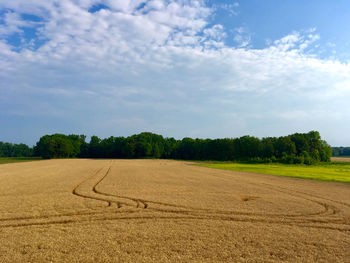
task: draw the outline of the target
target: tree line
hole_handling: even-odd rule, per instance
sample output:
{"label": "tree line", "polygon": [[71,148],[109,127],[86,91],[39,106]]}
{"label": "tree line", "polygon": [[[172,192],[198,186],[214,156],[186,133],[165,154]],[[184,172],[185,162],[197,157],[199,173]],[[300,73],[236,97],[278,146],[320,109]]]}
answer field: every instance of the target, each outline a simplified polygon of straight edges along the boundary
{"label": "tree line", "polygon": [[[296,133],[291,135],[278,137],[268,137],[260,139],[252,136],[244,136],[237,138],[211,139],[194,139],[186,137],[181,140],[177,140],[173,138],[165,138],[161,135],[145,132],[127,137],[111,137],[103,139],[93,135],[88,143],[85,135],[73,135],[55,134],[42,136],[33,148],[31,148],[24,144],[13,144],[0,142],[0,157],[27,157],[34,156],[48,159],[51,158],[157,158],[191,160],[241,161],[256,162],[272,162],[291,163],[310,164],[329,161],[332,154],[332,149],[326,142],[322,140],[318,131],[312,131],[308,133]],[[350,149],[350,147],[337,147],[339,155],[349,155],[346,149]],[[333,155],[335,152],[335,148],[333,148]]]}
{"label": "tree line", "polygon": [[318,131],[312,131],[308,133],[296,133],[288,136],[259,138],[248,136],[237,138],[211,139],[194,139],[186,137],[181,140],[177,140],[173,138],[165,138],[161,135],[145,132],[127,137],[112,137],[101,139],[95,135],[91,137],[90,142],[86,142],[86,135],[73,135],[55,134],[42,136],[33,149],[33,155],[45,158],[157,158],[191,160],[243,161],[258,162],[274,162],[291,163],[310,164],[329,161],[332,154],[332,149],[326,142],[322,140]]}
{"label": "tree line", "polygon": [[0,157],[29,157],[33,156],[33,148],[31,148],[28,146],[24,144],[15,144],[3,142],[0,141]]}
{"label": "tree line", "polygon": [[332,147],[332,155],[335,156],[350,156],[350,147]]}

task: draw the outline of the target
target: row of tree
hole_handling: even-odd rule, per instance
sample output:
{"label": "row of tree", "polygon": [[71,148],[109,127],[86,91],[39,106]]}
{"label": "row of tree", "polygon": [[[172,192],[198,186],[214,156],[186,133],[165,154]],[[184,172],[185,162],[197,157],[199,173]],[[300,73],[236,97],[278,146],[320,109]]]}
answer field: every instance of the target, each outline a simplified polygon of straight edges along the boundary
{"label": "row of tree", "polygon": [[66,158],[70,157],[87,158],[157,158],[195,160],[243,161],[266,162],[300,163],[309,164],[329,161],[332,154],[332,149],[325,141],[321,140],[320,134],[316,131],[312,131],[308,133],[296,133],[288,136],[276,137],[269,137],[261,139],[255,137],[245,136],[239,138],[211,139],[199,139],[185,138],[181,140],[177,140],[173,138],[164,138],[163,136],[147,132],[127,137],[110,137],[105,139],[101,139],[96,136],[92,136],[90,142],[86,142],[86,135],[66,135],[60,134],[46,135],[41,138],[34,148],[34,155],[46,158]]}
{"label": "row of tree", "polygon": [[33,154],[33,149],[24,144],[16,144],[1,142],[0,140],[0,157],[31,157]]}
{"label": "row of tree", "polygon": [[332,147],[332,155],[335,156],[350,156],[350,147]]}

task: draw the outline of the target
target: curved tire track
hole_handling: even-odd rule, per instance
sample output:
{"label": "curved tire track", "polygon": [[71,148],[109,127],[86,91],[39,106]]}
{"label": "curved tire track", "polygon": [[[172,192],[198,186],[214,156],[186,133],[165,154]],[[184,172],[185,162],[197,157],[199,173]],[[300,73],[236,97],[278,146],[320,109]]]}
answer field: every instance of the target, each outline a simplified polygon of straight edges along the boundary
{"label": "curved tire track", "polygon": [[[89,199],[99,201],[106,203],[106,207],[100,211],[70,213],[64,214],[0,219],[0,228],[7,227],[16,227],[35,226],[55,224],[81,223],[89,221],[119,220],[156,219],[167,219],[176,220],[180,219],[193,220],[218,220],[242,222],[255,222],[317,228],[324,229],[330,229],[345,232],[350,232],[350,222],[344,218],[334,218],[339,212],[338,208],[330,204],[314,199],[327,199],[288,189],[274,186],[275,185],[265,184],[269,189],[306,200],[314,203],[324,208],[320,212],[307,214],[289,214],[255,213],[235,211],[223,211],[206,208],[187,207],[180,204],[170,204],[163,202],[158,202],[130,197],[122,196],[106,193],[98,189],[98,185],[110,174],[111,166],[107,168],[103,167],[97,170],[90,176],[73,188],[72,194],[85,199]],[[135,210],[124,210],[118,209],[124,206],[127,207],[140,208]],[[140,213],[142,211],[152,211],[160,214],[152,215]],[[162,208],[156,208],[148,205],[153,204],[160,205]],[[113,205],[117,205],[117,209],[112,209]],[[124,215],[136,214],[132,217]],[[107,171],[102,173],[105,168]],[[175,208],[180,210],[170,209]]]}
{"label": "curved tire track", "polygon": [[[334,218],[330,219],[328,216],[335,216],[339,211],[335,206],[306,197],[300,194],[296,194],[292,191],[288,192],[287,189],[282,190],[280,189],[272,188],[271,185],[265,184],[272,190],[280,192],[288,195],[306,200],[318,205],[323,208],[321,211],[313,213],[297,214],[284,214],[262,213],[254,213],[234,211],[218,211],[218,210],[189,207],[161,202],[156,202],[149,200],[140,199],[112,194],[106,193],[96,189],[98,183],[94,189],[98,193],[108,197],[114,197],[123,198],[135,201],[139,205],[135,206],[140,208],[139,203],[143,204],[142,208],[147,208],[154,211],[189,216],[197,218],[203,218],[217,220],[228,220],[233,217],[242,216],[246,219],[235,219],[238,221],[248,221],[252,220],[256,222],[277,223],[282,222],[285,224],[299,225],[312,224],[318,223],[323,225],[322,228],[325,228],[324,224],[328,224],[330,223],[349,227],[350,225],[348,221],[343,218]],[[149,207],[145,205],[152,204],[152,203],[167,207],[165,208],[159,208]],[[179,208],[185,210],[170,210],[169,207]],[[98,182],[100,183],[109,174],[108,173]],[[335,228],[331,228],[343,231],[343,227],[339,228]],[[271,218],[268,220],[265,218],[267,217]],[[252,217],[257,217],[253,219]]]}

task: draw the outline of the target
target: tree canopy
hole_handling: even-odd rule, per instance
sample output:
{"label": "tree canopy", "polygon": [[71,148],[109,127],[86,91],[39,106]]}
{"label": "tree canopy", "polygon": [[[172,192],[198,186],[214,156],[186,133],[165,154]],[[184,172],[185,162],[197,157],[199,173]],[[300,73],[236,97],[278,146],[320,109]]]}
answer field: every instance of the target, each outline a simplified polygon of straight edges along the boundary
{"label": "tree canopy", "polygon": [[350,147],[332,147],[332,155],[335,156],[350,156]]}
{"label": "tree canopy", "polygon": [[69,157],[92,158],[165,158],[189,160],[245,161],[264,162],[276,162],[310,164],[321,161],[325,162],[330,160],[332,149],[325,141],[321,140],[320,134],[316,131],[312,131],[308,133],[296,133],[288,136],[259,138],[248,136],[237,138],[211,139],[195,139],[186,137],[181,140],[177,140],[173,138],[165,138],[160,135],[148,132],[145,132],[127,137],[112,137],[101,139],[96,136],[91,137],[90,142],[86,142],[86,136],[82,135],[66,135],[60,134],[46,135],[41,138],[34,148],[35,154],[44,158],[64,158]]}
{"label": "tree canopy", "polygon": [[24,144],[16,144],[1,142],[0,140],[0,157],[31,157],[33,154],[33,149],[28,146]]}
{"label": "tree canopy", "polygon": [[[244,136],[237,138],[209,139],[195,139],[187,137],[181,140],[177,140],[173,138],[165,138],[161,135],[145,132],[127,137],[111,137],[103,139],[93,135],[88,143],[86,140],[86,136],[73,134],[69,135],[59,134],[43,135],[33,148],[31,148],[24,144],[15,144],[0,142],[0,157],[25,157],[36,156],[49,159],[50,158],[157,158],[191,160],[241,161],[260,162],[275,162],[309,164],[329,161],[332,154],[332,149],[326,142],[322,140],[318,131],[311,131],[308,133],[296,133],[291,135],[278,137],[266,137],[261,139],[250,136]],[[333,154],[337,156],[350,155],[350,147],[334,147]]]}

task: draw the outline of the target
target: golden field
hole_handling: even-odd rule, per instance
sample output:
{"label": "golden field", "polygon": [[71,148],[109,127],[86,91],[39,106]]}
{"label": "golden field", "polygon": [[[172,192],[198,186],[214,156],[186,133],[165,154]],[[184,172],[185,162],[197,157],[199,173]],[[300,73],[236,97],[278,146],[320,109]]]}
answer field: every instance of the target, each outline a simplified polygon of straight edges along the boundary
{"label": "golden field", "polygon": [[0,262],[350,262],[350,184],[311,181],[243,172],[219,170],[195,166],[188,162],[164,160],[95,160],[74,159],[7,164],[0,165]]}

